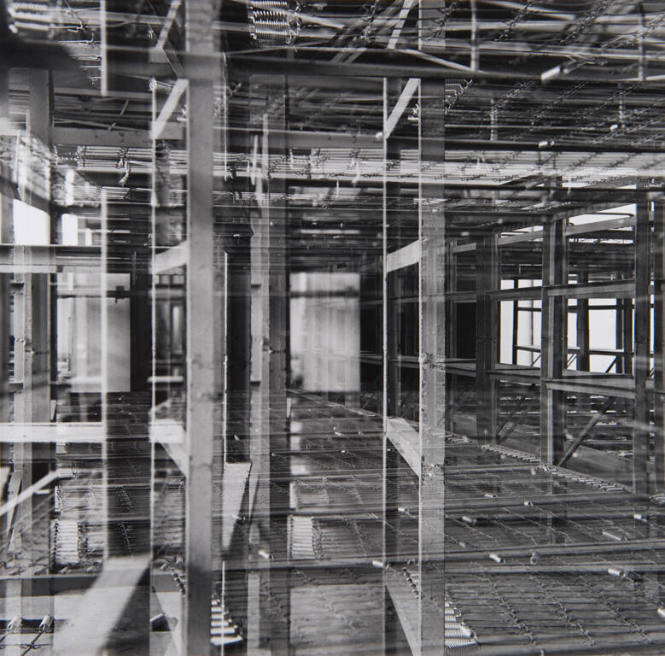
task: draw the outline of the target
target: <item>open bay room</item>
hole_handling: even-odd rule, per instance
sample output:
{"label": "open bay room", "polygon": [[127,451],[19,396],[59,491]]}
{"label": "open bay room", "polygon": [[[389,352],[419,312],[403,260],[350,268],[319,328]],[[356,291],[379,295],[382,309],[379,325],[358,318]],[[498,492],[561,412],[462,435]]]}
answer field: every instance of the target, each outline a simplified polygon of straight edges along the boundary
{"label": "open bay room", "polygon": [[665,1],[644,0],[0,0],[0,656],[382,656],[661,655],[665,648]]}

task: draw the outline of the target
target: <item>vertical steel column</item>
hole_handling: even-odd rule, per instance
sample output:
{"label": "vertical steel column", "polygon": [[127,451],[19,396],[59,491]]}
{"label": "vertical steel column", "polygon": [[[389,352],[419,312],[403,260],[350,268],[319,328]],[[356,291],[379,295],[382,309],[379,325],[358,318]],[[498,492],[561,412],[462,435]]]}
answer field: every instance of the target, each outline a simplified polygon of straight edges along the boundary
{"label": "vertical steel column", "polygon": [[189,459],[186,486],[186,564],[187,586],[185,635],[186,653],[197,656],[210,653],[210,605],[212,574],[212,470],[214,435],[215,405],[218,401],[219,377],[219,347],[214,337],[219,328],[211,304],[215,297],[214,241],[212,203],[212,165],[213,95],[211,81],[190,80],[188,95],[188,189],[187,202],[188,238],[190,257],[186,276],[187,326],[187,435]]}
{"label": "vertical steel column", "polygon": [[[580,371],[589,371],[590,367],[590,357],[589,350],[590,346],[589,323],[589,300],[585,298],[577,298],[576,319],[577,341],[578,350],[577,361],[577,369]],[[588,282],[588,273],[585,271],[579,273],[578,278],[578,284],[584,284]]]}
{"label": "vertical steel column", "polygon": [[[388,272],[387,267],[388,239],[388,184],[387,180],[388,162],[388,141],[384,131],[383,136],[382,203],[382,242],[381,265],[381,306],[382,310],[381,331],[381,375],[382,379],[380,411],[382,416],[382,561],[385,568],[394,556],[396,547],[394,534],[389,531],[389,520],[395,518],[397,507],[397,485],[396,476],[398,456],[388,440],[387,431],[389,410],[388,406],[389,326]],[[396,618],[388,618],[387,613],[390,601],[387,585],[386,573],[384,573],[383,628],[382,633],[383,639],[382,652],[386,652],[393,646],[394,636],[392,629],[392,622]],[[382,93],[382,123],[384,130],[389,114],[389,81],[384,77]]]}
{"label": "vertical steel column", "polygon": [[493,233],[478,240],[476,248],[476,377],[477,401],[477,431],[479,436],[486,440],[497,441],[497,391],[498,385],[491,373],[498,360],[498,344],[497,325],[498,321],[497,302],[490,294],[498,288],[498,257],[497,236]]}
{"label": "vertical steel column", "polygon": [[567,280],[566,265],[564,219],[556,219],[544,225],[542,275],[541,350],[541,415],[540,419],[541,441],[541,459],[548,464],[553,464],[559,461],[563,454],[565,421],[565,396],[563,392],[551,389],[548,384],[549,380],[561,378],[565,369],[566,347],[566,299],[559,296],[553,297],[548,293],[551,286],[564,284]]}
{"label": "vertical steel column", "polygon": [[[184,652],[189,656],[207,656],[210,652],[210,629],[213,553],[212,509],[213,505],[213,456],[215,441],[215,423],[219,416],[222,352],[224,326],[219,306],[215,257],[215,241],[213,207],[213,158],[215,138],[214,117],[213,70],[207,78],[200,69],[195,77],[190,76],[187,97],[187,141],[188,155],[187,232],[189,251],[186,279],[187,427],[188,466],[185,497],[186,527],[185,543],[187,588],[184,633]],[[186,2],[187,52],[204,55],[212,53],[212,24],[215,18],[214,1]]]}
{"label": "vertical steel column", "polygon": [[[10,364],[11,306],[10,293],[11,273],[0,273],[0,422],[8,422],[11,416],[12,403],[9,386]],[[0,603],[0,610],[6,619],[20,613],[21,580],[8,581],[2,591],[2,599]],[[13,242],[13,229],[12,200],[5,194],[0,192],[0,243],[7,244]],[[0,120],[9,116],[8,70],[0,63]],[[0,443],[0,464],[6,467],[9,462],[11,451]],[[10,178],[9,165],[0,162],[0,176]],[[5,520],[1,520],[0,524],[3,540],[5,537]],[[0,142],[5,138],[0,136]]]}
{"label": "vertical steel column", "polygon": [[[152,475],[153,445],[150,440],[149,411],[151,400],[150,376],[153,372],[152,334],[153,301],[151,294],[152,281],[150,272],[151,248],[152,218],[130,209],[132,239],[130,245],[118,242],[114,235],[113,226],[118,217],[118,210],[104,192],[102,213],[104,268],[100,295],[102,328],[102,396],[103,419],[105,430],[104,463],[107,557],[141,555],[148,558],[152,545]],[[150,648],[150,574],[147,569],[139,579],[120,617],[115,630],[108,637],[107,648],[112,652],[148,652]],[[112,324],[113,315],[108,276],[119,273],[118,261],[123,261],[120,270],[128,275],[129,332],[126,336],[129,355],[129,381],[123,389],[111,389],[107,377],[111,363],[107,337],[115,328]],[[117,72],[121,63],[106,50],[103,54],[105,65],[104,82],[109,89],[120,90],[127,88],[128,79]],[[128,45],[126,31],[116,26],[108,30],[106,43],[116,46]],[[102,11],[102,20],[106,22],[107,14],[120,9],[120,0],[108,0]],[[153,181],[153,190],[160,190],[156,177]],[[153,204],[153,213],[158,211],[159,200]]]}
{"label": "vertical steel column", "polygon": [[247,224],[235,222],[225,231],[225,242],[229,258],[228,301],[230,318],[227,337],[228,369],[227,383],[229,451],[226,458],[241,461],[249,460],[249,445],[248,441],[250,404],[249,403],[251,344],[251,311],[250,307],[251,291],[249,263],[249,234]]}
{"label": "vertical steel column", "polygon": [[[250,207],[252,220],[251,261],[252,304],[251,318],[252,344],[251,377],[252,386],[251,397],[250,438],[251,480],[256,486],[255,515],[252,520],[250,539],[252,548],[255,553],[262,549],[269,550],[268,540],[270,525],[270,423],[269,418],[270,396],[270,322],[268,265],[269,261],[269,211],[263,195],[263,182],[260,178],[260,192],[256,192],[255,201]],[[270,574],[267,570],[250,574],[250,585],[248,615],[248,648],[257,652],[270,642],[270,609],[268,600],[270,593]],[[248,135],[246,150],[250,152],[252,139],[256,138],[258,147],[259,127],[261,132],[262,169],[267,168],[269,160],[268,138],[269,134],[267,117],[252,112],[252,107],[260,105],[258,96],[254,104],[256,83],[251,80],[248,84],[250,97],[247,108],[252,126],[258,131]]]}
{"label": "vertical steel column", "polygon": [[[10,316],[10,282],[11,274],[0,274],[0,421],[7,422],[10,415],[11,402],[9,390],[9,370],[10,360],[9,337],[11,333]],[[6,194],[0,193],[0,243],[7,244],[13,241],[13,228],[12,201]],[[0,62],[0,120],[9,117],[9,70]],[[8,165],[0,162],[0,176],[10,178],[10,173]],[[3,455],[0,451],[0,463]],[[0,137],[1,141],[6,137]]]}
{"label": "vertical steel column", "polygon": [[[252,355],[251,377],[254,387],[252,395],[250,456],[252,460],[252,477],[257,483],[255,511],[250,538],[254,551],[266,550],[274,560],[286,561],[288,557],[289,481],[290,459],[284,454],[290,450],[286,391],[289,338],[289,302],[288,281],[286,188],[283,182],[270,176],[270,156],[281,155],[286,151],[285,133],[287,125],[287,79],[282,77],[252,76],[249,81],[251,122],[257,132],[249,137],[255,142],[247,146],[256,148],[254,189],[256,205],[253,210],[251,250],[251,283],[253,288],[252,329],[255,339]],[[274,568],[250,575],[249,623],[251,631],[250,648],[254,650],[267,649],[274,655],[288,654],[290,626],[290,597],[288,568]]]}
{"label": "vertical steel column", "polygon": [[[444,359],[460,357],[458,328],[459,324],[459,314],[457,305],[454,301],[444,300],[443,311],[444,315],[443,328],[445,337],[442,352],[438,355]],[[445,262],[443,281],[443,293],[455,292],[457,288],[457,256],[453,251],[454,241],[447,238],[447,232],[444,225],[443,235],[445,251],[443,255]],[[454,424],[456,409],[456,379],[452,377],[452,381],[446,390],[445,397],[446,401],[445,426],[447,431],[454,431]]]}
{"label": "vertical steel column", "polygon": [[[109,368],[108,336],[113,328],[109,323],[109,304],[114,302],[109,296],[108,274],[116,272],[112,231],[107,228],[112,207],[104,193],[102,222],[105,258],[102,263],[105,273],[101,287],[102,353],[102,372],[103,418],[105,429],[104,461],[105,473],[107,557],[149,554],[151,547],[151,532],[150,519],[145,516],[150,507],[151,491],[151,446],[148,423],[149,395],[146,391],[150,366],[150,306],[147,290],[149,282],[147,249],[141,246],[131,253],[130,288],[130,352],[131,356],[129,389],[110,391],[107,376]],[[132,650],[137,653],[150,651],[150,597],[149,576],[147,570],[139,580],[121,615],[115,631],[108,637],[107,647],[111,652]],[[138,236],[141,232],[147,240],[147,231],[140,218],[134,221]],[[144,371],[137,382],[136,369]],[[141,279],[142,292],[136,284],[137,277]]]}
{"label": "vertical steel column", "polygon": [[[269,350],[270,368],[269,372],[270,464],[270,552],[273,558],[279,560],[288,560],[287,522],[290,499],[288,478],[290,473],[289,459],[283,455],[289,451],[289,432],[286,402],[286,392],[289,338],[289,303],[287,246],[286,235],[288,217],[285,195],[286,187],[282,181],[270,179],[270,170],[264,170],[268,183],[269,222],[268,226],[269,256],[269,319],[270,323]],[[289,652],[290,608],[289,573],[287,568],[270,570],[270,589],[273,611],[271,625],[271,651],[273,655],[287,656]],[[269,155],[283,156],[286,151],[285,131],[288,125],[287,112],[287,80],[282,76],[273,79],[268,91],[267,105],[270,109]]]}
{"label": "vertical steel column", "polygon": [[665,204],[662,200],[654,201],[654,232],[653,236],[654,268],[653,278],[654,284],[654,309],[653,320],[654,366],[655,370],[654,386],[655,450],[655,493],[661,493],[665,488],[665,331],[663,323],[665,319]]}
{"label": "vertical steel column", "polygon": [[[396,416],[400,414],[400,393],[402,372],[398,355],[398,346],[401,309],[397,303],[390,301],[399,293],[395,283],[396,273],[389,274],[386,265],[388,252],[395,249],[394,244],[389,244],[389,227],[391,227],[391,235],[397,234],[396,226],[400,221],[400,215],[390,208],[391,198],[396,205],[400,194],[400,184],[396,182],[389,182],[387,178],[387,170],[391,163],[400,159],[400,146],[395,137],[384,134],[384,157],[386,164],[386,176],[383,187],[384,211],[384,257],[385,327],[385,344],[386,356],[384,374],[384,379],[386,384],[385,397],[385,416]],[[390,101],[394,97],[399,97],[401,87],[393,80],[385,80],[385,96],[386,114],[389,114]]]}
{"label": "vertical steel column", "polygon": [[[25,349],[26,362],[25,369],[31,380],[30,386],[24,387],[24,393],[28,395],[27,421],[49,421],[50,383],[50,336],[49,332],[50,302],[49,275],[28,273],[24,277],[26,292],[31,298],[29,336],[26,336]],[[29,137],[32,142],[30,148],[39,143],[38,157],[45,156],[47,160],[42,168],[46,173],[48,179],[38,181],[44,184],[46,192],[50,197],[51,141],[51,85],[50,74],[46,71],[30,71],[30,113]],[[48,472],[48,455],[52,448],[48,446],[34,447],[33,461],[39,462],[33,474],[33,482]],[[28,202],[40,203],[31,192],[28,197]],[[55,235],[49,233],[49,241],[53,242]]]}
{"label": "vertical steel column", "polygon": [[[519,328],[519,300],[515,299],[512,304],[512,320],[511,343],[511,361],[513,365],[518,364],[518,346],[519,342],[518,338]],[[513,282],[514,288],[518,288],[519,284],[519,277],[516,277]]]}
{"label": "vertical steel column", "polygon": [[[419,178],[419,220],[422,249],[420,269],[420,354],[420,439],[421,473],[419,488],[419,514],[420,620],[420,638],[422,654],[442,654],[444,645],[444,578],[442,553],[444,542],[444,469],[446,417],[446,394],[444,361],[446,337],[446,306],[444,297],[446,268],[445,217],[443,210],[444,184],[423,186]],[[441,130],[445,81],[421,82],[419,92],[420,119],[419,130],[420,169],[432,170],[435,164],[444,160],[444,149],[437,138]]]}
{"label": "vertical steel column", "polygon": [[633,437],[633,491],[641,496],[648,493],[648,481],[647,466],[649,435],[649,397],[647,391],[647,384],[650,368],[650,296],[649,292],[651,259],[650,254],[650,223],[652,202],[645,191],[638,197],[635,236],[635,265],[634,368],[635,395]]}
{"label": "vertical steel column", "polygon": [[[286,220],[285,189],[282,182],[270,179],[270,153],[283,153],[285,149],[284,133],[286,121],[286,82],[284,78],[276,79],[253,75],[249,80],[250,97],[248,110],[254,132],[248,134],[247,150],[255,149],[253,185],[251,256],[251,275],[252,297],[251,327],[253,339],[251,367],[251,414],[249,454],[252,461],[251,476],[256,485],[255,515],[252,521],[250,540],[254,553],[270,553],[273,558],[286,559],[288,555],[287,532],[289,498],[288,483],[289,458],[283,455],[289,445],[288,419],[286,409],[286,380],[288,361],[288,288],[286,250]],[[276,654],[287,653],[290,624],[289,599],[289,576],[287,570],[265,570],[250,574],[248,617],[249,624],[248,647],[255,651],[267,649]]]}
{"label": "vertical steel column", "polygon": [[[618,351],[623,349],[623,336],[622,303],[622,299],[618,297],[615,301],[615,349]],[[624,369],[623,355],[617,355],[615,369],[615,373],[623,373]]]}
{"label": "vertical steel column", "polygon": [[132,253],[132,267],[130,281],[130,297],[131,353],[130,358],[131,368],[130,377],[131,391],[148,393],[150,389],[149,380],[152,373],[151,368],[151,345],[152,323],[150,294],[151,290],[151,278],[148,265],[150,260],[148,243],[149,239],[148,233],[149,229],[144,223],[144,219],[134,218],[133,223],[144,244],[143,248],[138,246]]}
{"label": "vertical steel column", "polygon": [[[14,421],[28,423],[49,422],[50,418],[50,294],[48,274],[31,272],[32,255],[30,246],[22,249],[23,253],[19,258],[24,267],[17,279],[21,284],[22,303],[15,304],[15,372],[22,371],[22,389],[15,394]],[[29,141],[30,158],[35,160],[34,171],[28,184],[26,202],[44,209],[50,199],[50,175],[51,111],[50,74],[46,71],[31,70],[29,74],[29,122],[26,136]],[[20,443],[14,445],[14,471],[20,472],[23,490],[47,474],[53,465],[54,446],[49,444]],[[48,527],[34,521],[33,514],[38,503],[43,503],[43,498],[33,496],[28,502],[20,505],[16,513],[16,521],[22,521],[31,528],[14,545],[33,561],[48,554]],[[20,603],[25,617],[32,612],[31,582]],[[36,171],[44,171],[45,179],[37,179]],[[38,183],[44,187],[40,194],[33,187]]]}
{"label": "vertical steel column", "polygon": [[[634,348],[634,338],[633,329],[634,323],[633,312],[633,299],[629,297],[620,299],[622,307],[621,316],[621,331],[622,337],[621,342],[623,350],[623,374],[633,374]],[[636,233],[634,229],[633,234],[636,241]]]}
{"label": "vertical steel column", "polygon": [[[227,460],[250,460],[251,443],[250,438],[252,352],[252,338],[255,333],[252,329],[252,244],[251,209],[237,207],[242,211],[237,211],[225,221],[223,227],[224,243],[228,256],[228,313],[230,318],[227,339],[228,370],[226,386],[228,409],[227,435],[229,434]],[[225,125],[243,123],[251,111],[249,106],[228,105],[226,88],[222,96],[222,119]],[[226,192],[234,196],[238,191],[239,181],[227,173],[224,186]],[[224,135],[222,147],[225,153],[224,162],[227,166],[228,138]],[[249,153],[249,140],[245,137],[243,145]],[[241,79],[243,86],[248,86],[248,78]]]}

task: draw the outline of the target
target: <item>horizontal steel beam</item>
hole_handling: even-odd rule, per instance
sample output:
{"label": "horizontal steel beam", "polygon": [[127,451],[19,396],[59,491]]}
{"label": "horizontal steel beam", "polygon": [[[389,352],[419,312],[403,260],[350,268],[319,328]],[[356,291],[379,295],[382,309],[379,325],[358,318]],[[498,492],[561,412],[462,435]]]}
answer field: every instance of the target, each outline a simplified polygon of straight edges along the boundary
{"label": "horizontal steel beam", "polygon": [[74,443],[87,444],[102,443],[105,438],[105,432],[104,425],[100,422],[68,422],[64,423],[0,423],[0,443],[46,443],[50,444],[65,443]]}
{"label": "horizontal steel beam", "polygon": [[54,145],[73,147],[80,146],[91,146],[128,148],[151,148],[150,134],[145,130],[138,130],[116,129],[112,130],[87,128],[55,127],[52,131],[52,141]]}

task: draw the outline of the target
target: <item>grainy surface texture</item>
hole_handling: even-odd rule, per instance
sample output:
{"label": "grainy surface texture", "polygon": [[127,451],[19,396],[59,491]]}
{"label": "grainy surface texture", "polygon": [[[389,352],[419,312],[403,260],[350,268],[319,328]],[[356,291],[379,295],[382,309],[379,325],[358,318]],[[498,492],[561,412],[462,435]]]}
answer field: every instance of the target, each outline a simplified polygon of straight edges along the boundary
{"label": "grainy surface texture", "polygon": [[68,654],[119,656],[424,656],[665,653],[665,4],[658,0],[152,0],[0,0],[0,656]]}

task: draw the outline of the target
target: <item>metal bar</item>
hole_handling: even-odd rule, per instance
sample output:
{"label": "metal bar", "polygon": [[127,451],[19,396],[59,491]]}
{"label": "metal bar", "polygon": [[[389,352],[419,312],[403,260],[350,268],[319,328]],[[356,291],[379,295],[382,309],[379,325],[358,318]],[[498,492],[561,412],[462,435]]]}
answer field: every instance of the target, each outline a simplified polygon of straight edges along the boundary
{"label": "metal bar", "polygon": [[543,288],[538,286],[533,287],[526,287],[502,289],[489,290],[488,293],[493,299],[498,300],[541,300],[543,292]]}
{"label": "metal bar", "polygon": [[72,476],[71,471],[61,469],[57,471],[51,471],[8,501],[0,507],[0,517],[5,515],[24,501],[33,497],[35,493],[46,487],[56,480],[62,478],[68,478]]}
{"label": "metal bar", "polygon": [[566,342],[565,307],[563,298],[556,298],[545,292],[546,286],[562,284],[566,280],[565,267],[565,244],[563,220],[559,219],[544,226],[543,256],[542,268],[543,286],[541,321],[541,416],[540,420],[541,440],[541,459],[549,465],[559,461],[563,453],[565,421],[565,400],[560,391],[548,388],[544,383],[546,379],[557,379],[562,377],[565,366],[565,346]]}
{"label": "metal bar", "polygon": [[[632,214],[619,218],[576,225],[567,225],[565,232],[567,237],[590,234],[601,231],[614,230],[619,230],[626,227],[631,227],[635,225],[635,218]],[[626,238],[631,234],[626,231]],[[617,233],[617,237],[624,236]]]}
{"label": "metal bar", "polygon": [[[455,515],[479,511],[484,513],[504,511],[509,508],[541,507],[568,506],[574,503],[591,503],[595,501],[602,502],[608,499],[608,491],[599,492],[591,491],[576,493],[548,494],[524,494],[519,496],[486,498],[482,497],[475,497],[464,499],[457,498],[452,500],[446,500],[445,512],[449,518]],[[329,504],[324,506],[302,508],[292,511],[290,514],[315,517],[334,517],[343,516],[348,510],[348,504]],[[362,509],[362,517],[382,512],[380,506],[366,504]],[[617,501],[628,503],[637,502],[637,498],[625,493],[617,492],[615,497]],[[443,547],[441,545],[436,554],[442,554]]]}
{"label": "metal bar", "polygon": [[417,0],[404,0],[398,16],[394,21],[394,27],[386,47],[387,50],[392,50],[396,46],[409,13],[416,1]]}
{"label": "metal bar", "polygon": [[[431,554],[439,552],[444,541],[445,522],[444,511],[444,476],[445,442],[443,435],[447,419],[445,373],[436,363],[445,352],[446,328],[445,275],[447,268],[445,233],[445,214],[439,208],[444,195],[443,183],[440,187],[418,187],[419,236],[423,246],[419,275],[419,357],[420,363],[419,408],[419,466],[422,470],[419,479],[418,527],[419,532],[420,628],[420,645],[423,654],[440,652],[444,643],[444,578],[441,568],[432,568],[429,563]],[[418,102],[421,109],[419,125],[419,149],[420,171],[426,166],[443,160],[445,150],[438,144],[428,144],[428,136],[441,129],[442,118],[439,112],[423,112],[424,101],[434,102],[436,108],[444,106],[445,86],[444,82],[431,84],[426,82],[418,87]]]}
{"label": "metal bar", "polygon": [[[203,79],[178,81],[153,128],[153,139],[160,135],[160,123],[165,124],[187,88],[187,125],[187,235],[190,254],[186,279],[187,435],[188,470],[185,491],[185,507],[186,515],[185,536],[186,600],[184,612],[184,653],[207,655],[210,650],[211,595],[213,582],[213,484],[216,412],[222,389],[221,372],[224,326],[221,322],[216,272],[213,200],[213,156],[215,144],[213,76]],[[187,50],[192,53],[207,54],[212,53],[212,27],[214,1],[186,2]]]}
{"label": "metal bar", "polygon": [[653,240],[654,262],[653,282],[654,288],[653,338],[654,350],[654,384],[656,392],[654,400],[655,445],[655,484],[657,492],[662,492],[665,488],[665,397],[663,393],[665,389],[665,284],[665,202],[657,200],[654,207],[654,229]]}
{"label": "metal bar", "polygon": [[[166,126],[169,122],[173,113],[179,105],[183,95],[187,89],[188,83],[188,79],[178,79],[169,94],[157,118],[152,124],[151,135],[153,140],[163,139]],[[190,112],[193,111],[190,104]]]}
{"label": "metal bar", "polygon": [[165,48],[169,35],[176,18],[178,10],[179,10],[182,4],[182,0],[171,0],[167,14],[161,29],[159,35],[156,47],[161,50]]}
{"label": "metal bar", "polygon": [[[499,443],[506,439],[515,429],[517,426],[517,422],[512,420],[517,416],[529,414],[528,413],[534,401],[533,395],[526,404],[524,403],[527,399],[527,392],[520,397],[513,410],[502,426],[497,430],[497,443]],[[536,390],[536,385],[530,385],[527,391],[532,392]]]}
{"label": "metal bar", "polygon": [[[256,488],[251,517],[259,529],[250,536],[250,543],[253,549],[269,549],[268,539],[261,535],[269,532],[270,497],[268,484],[270,468],[270,419],[269,415],[270,393],[270,319],[269,274],[270,251],[269,246],[269,205],[265,198],[255,193],[258,210],[251,218],[252,237],[251,242],[251,275],[252,298],[251,309],[252,335],[258,336],[252,340],[251,369],[252,392],[250,457],[253,463],[251,472]],[[248,646],[253,647],[270,638],[270,582],[268,572],[263,572],[252,589],[257,593],[250,596]],[[263,131],[260,142],[261,154],[261,169],[266,170],[269,158],[269,128],[268,117],[260,112],[261,105],[257,91],[261,83],[250,80],[250,98],[257,98],[257,102],[251,101],[250,119],[254,124],[263,125]],[[253,135],[247,134],[247,149]],[[263,515],[265,519],[254,519],[259,515]]]}
{"label": "metal bar", "polygon": [[61,443],[101,443],[105,438],[103,425],[99,422],[83,422],[59,423],[33,422],[29,423],[18,422],[0,423],[0,443],[48,443],[52,444]]}
{"label": "metal bar", "polygon": [[421,243],[419,239],[410,243],[395,251],[393,251],[387,255],[387,267],[388,273],[419,263],[421,256]]}
{"label": "metal bar", "polygon": [[[22,337],[22,388],[15,393],[15,419],[23,423],[50,421],[51,371],[51,328],[49,320],[51,312],[51,291],[48,275],[30,272],[33,252],[29,249],[18,256],[18,260],[24,264],[23,271],[16,269],[15,278],[22,279],[22,316],[19,321],[20,331],[15,333],[15,346]],[[20,535],[16,545],[29,559],[36,559],[46,554],[46,546],[34,539],[36,533],[32,522],[37,516],[38,499],[33,493],[47,486],[53,475],[55,448],[52,444],[19,443],[14,445],[14,471],[20,473],[23,492],[17,499],[22,500],[27,496],[28,502],[16,507],[17,520],[30,527],[27,532]],[[51,75],[48,71],[30,70],[29,75],[28,135],[32,144],[38,143],[41,149],[49,154],[52,119],[52,92]],[[44,208],[49,215],[46,229],[48,243],[53,241],[50,199],[52,192],[51,156],[31,153],[28,164],[32,169],[31,177],[38,176],[42,195],[48,200]],[[34,190],[28,189],[25,201],[33,203]],[[15,362],[19,357],[19,349],[15,347]]]}
{"label": "metal bar", "polygon": [[[514,366],[518,364],[519,320],[519,314],[520,308],[518,299],[514,299],[512,305],[512,315],[511,338],[511,362]],[[515,278],[513,282],[514,288],[518,288],[519,278]]]}
{"label": "metal bar", "polygon": [[[271,482],[269,496],[270,501],[269,542],[271,556],[277,559],[288,558],[287,516],[279,510],[289,503],[289,483],[274,483],[291,470],[289,458],[280,458],[279,454],[289,449],[289,437],[286,388],[289,344],[288,260],[287,231],[288,218],[284,182],[277,180],[270,180],[268,190],[268,274],[269,344],[268,362],[269,366],[268,389],[269,442],[270,446],[269,473]],[[272,653],[286,655],[289,651],[291,624],[289,577],[288,571],[270,571],[271,618],[270,625]],[[283,157],[286,153],[286,140],[284,134],[288,119],[288,107],[285,100],[289,97],[288,80],[284,75],[271,80],[268,91],[267,100],[272,110],[270,116],[265,115],[264,136],[268,144],[264,152],[267,159],[272,153]],[[270,130],[275,124],[280,132],[273,135]]]}
{"label": "metal bar", "polygon": [[603,407],[599,412],[591,417],[578,436],[574,440],[572,444],[568,448],[557,464],[557,466],[564,466],[570,458],[581,444],[585,438],[615,402],[615,397],[610,397]]}
{"label": "metal bar", "polygon": [[419,87],[420,82],[418,78],[409,78],[401,92],[399,97],[388,117],[384,122],[384,138],[388,139],[394,130]]}
{"label": "metal bar", "polygon": [[[413,603],[416,598],[407,581],[400,573],[392,572],[385,572],[386,587],[396,611],[397,617],[404,633],[412,656],[422,656],[423,649],[419,608]],[[443,618],[441,618],[440,627],[442,634],[444,626]],[[443,647],[443,638],[438,645]]]}
{"label": "metal bar", "polygon": [[[311,77],[332,75],[336,76],[404,78],[414,76],[424,79],[439,79],[450,78],[504,80],[525,80],[540,81],[540,74],[536,72],[516,69],[508,70],[499,68],[472,71],[468,66],[456,65],[436,58],[424,57],[419,51],[403,50],[404,64],[350,63],[334,63],[322,60],[314,61],[297,58],[286,61],[281,57],[259,55],[233,54],[229,59],[229,64],[240,72],[270,74],[278,72],[289,75],[297,75]],[[566,81],[575,83],[587,81],[603,86],[635,81],[631,75],[600,75],[597,70],[580,69],[571,73],[566,77]],[[207,60],[201,61],[196,58],[191,58],[185,63],[193,69],[199,69],[198,75],[204,75],[205,64],[212,63]],[[658,84],[661,80],[653,76],[646,79],[642,84]],[[481,47],[481,53],[491,57],[491,53],[483,52]]]}
{"label": "metal bar", "polygon": [[643,194],[637,205],[637,218],[635,232],[635,284],[634,345],[635,356],[634,364],[635,397],[634,413],[635,427],[633,431],[633,489],[636,494],[646,494],[648,482],[647,467],[648,461],[649,431],[641,427],[649,425],[650,406],[648,399],[646,386],[650,368],[650,331],[651,315],[649,290],[651,264],[650,249],[650,231],[651,201]]}
{"label": "metal bar", "polygon": [[187,345],[187,416],[188,466],[186,489],[186,539],[187,601],[185,612],[185,653],[207,654],[209,650],[210,604],[212,577],[212,472],[215,414],[214,405],[218,397],[219,382],[215,373],[219,346],[215,338],[219,328],[215,312],[211,312],[210,303],[215,297],[215,270],[212,196],[213,120],[213,101],[212,82],[193,81],[189,83],[188,102],[188,225],[189,267],[187,274]]}
{"label": "metal bar", "polygon": [[[389,101],[390,81],[384,77],[382,92],[382,144],[383,148],[382,185],[382,233],[381,256],[381,381],[382,449],[382,495],[380,511],[382,522],[381,564],[386,565],[397,551],[396,534],[389,530],[390,526],[399,522],[397,507],[398,487],[396,479],[388,474],[396,469],[398,462],[397,450],[391,448],[388,433],[389,409],[390,397],[389,382],[390,328],[389,283],[387,263],[388,251],[388,196],[389,192],[388,173],[388,158],[391,153],[386,128],[389,112]],[[387,614],[388,607],[387,590],[383,597],[382,616],[382,646],[384,652],[391,647],[394,635]],[[385,586],[387,582],[385,571],[383,581]]]}
{"label": "metal bar", "polygon": [[476,288],[477,299],[476,304],[476,381],[478,401],[478,435],[487,440],[495,441],[497,437],[497,382],[489,375],[498,361],[498,345],[497,334],[498,304],[494,293],[498,286],[498,253],[496,236],[493,232],[479,242],[475,253],[477,277]]}
{"label": "metal bar", "polygon": [[403,418],[387,418],[386,431],[386,435],[388,439],[417,476],[420,477],[421,473],[421,460],[419,432],[415,429]]}
{"label": "metal bar", "polygon": [[[506,558],[528,557],[535,552],[540,556],[566,556],[602,553],[622,553],[626,552],[633,553],[644,551],[660,551],[665,548],[665,540],[656,538],[638,538],[623,542],[597,542],[554,544],[545,543],[529,545],[522,547],[492,547],[492,551]],[[461,562],[475,560],[487,554],[488,550],[471,549],[464,551],[446,550],[446,562]]]}
{"label": "metal bar", "polygon": [[150,148],[151,144],[150,136],[145,131],[116,129],[110,130],[87,128],[54,127],[52,132],[53,136],[53,144],[61,146],[96,146],[138,148]]}
{"label": "metal bar", "polygon": [[[589,301],[585,298],[578,298],[577,302],[576,321],[577,341],[578,349],[577,370],[589,371],[590,365],[589,312]],[[578,283],[583,285],[588,282],[588,275],[586,271],[581,271],[578,275]]]}
{"label": "metal bar", "polygon": [[7,490],[7,503],[14,503],[14,506],[8,508],[8,516],[6,521],[5,532],[7,537],[7,541],[10,545],[12,541],[13,522],[16,506],[18,503],[17,499],[22,483],[20,471],[15,471],[10,474]]}
{"label": "metal bar", "polygon": [[543,236],[543,230],[539,228],[518,234],[504,236],[498,239],[498,246],[506,246],[538,240],[542,240]]}
{"label": "metal bar", "polygon": [[246,495],[248,481],[251,467],[251,463],[247,462],[238,462],[236,463],[225,463],[224,468],[222,496],[224,500],[222,531],[222,547],[223,553],[229,552],[237,520],[240,514],[242,503]]}
{"label": "metal bar", "polygon": [[634,388],[625,384],[632,382],[625,375],[609,374],[605,377],[610,380],[591,379],[584,385],[579,378],[563,379],[544,380],[543,385],[546,389],[563,392],[594,395],[595,396],[613,396],[618,398],[633,399],[635,395]]}
{"label": "metal bar", "polygon": [[106,0],[100,0],[98,12],[99,12],[100,38],[101,61],[100,62],[100,78],[101,92],[102,96],[107,96],[109,91],[109,60],[110,50],[108,41]]}
{"label": "metal bar", "polygon": [[634,296],[635,290],[635,280],[620,280],[622,281],[580,284],[576,285],[562,285],[550,286],[547,290],[547,294],[551,297],[582,298],[610,298],[615,297],[630,298]]}
{"label": "metal bar", "polygon": [[[10,276],[5,272],[0,272],[0,421],[4,422],[10,417],[11,407],[9,389],[10,359],[10,336],[12,331],[11,320]],[[13,204],[8,194],[0,192],[0,243],[8,243],[12,241],[13,223]],[[0,62],[0,123],[9,120],[9,70],[4,64]],[[0,165],[0,178],[11,178],[11,173],[9,164],[3,161]]]}

